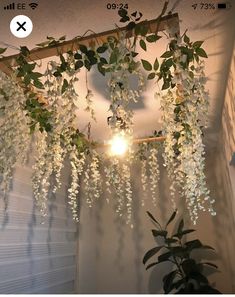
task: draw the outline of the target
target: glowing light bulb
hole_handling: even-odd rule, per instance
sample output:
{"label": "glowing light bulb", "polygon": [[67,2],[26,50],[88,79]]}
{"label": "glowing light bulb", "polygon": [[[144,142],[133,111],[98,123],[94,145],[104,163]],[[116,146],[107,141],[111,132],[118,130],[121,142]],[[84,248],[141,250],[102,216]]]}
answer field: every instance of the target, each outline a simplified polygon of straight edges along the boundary
{"label": "glowing light bulb", "polygon": [[120,155],[118,156],[124,155],[128,148],[128,142],[126,138],[122,135],[115,135],[111,141],[110,142],[110,146],[111,144],[110,150],[112,155]]}

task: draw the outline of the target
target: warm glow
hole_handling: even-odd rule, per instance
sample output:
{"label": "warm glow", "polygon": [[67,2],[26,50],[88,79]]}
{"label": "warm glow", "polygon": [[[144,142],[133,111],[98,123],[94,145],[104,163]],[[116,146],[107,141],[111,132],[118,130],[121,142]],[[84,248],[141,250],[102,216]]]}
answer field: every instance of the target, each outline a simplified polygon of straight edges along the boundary
{"label": "warm glow", "polygon": [[128,142],[126,138],[124,136],[120,135],[117,135],[113,137],[113,138],[110,142],[110,150],[112,155],[120,155],[118,156],[124,155],[127,150],[128,146]]}

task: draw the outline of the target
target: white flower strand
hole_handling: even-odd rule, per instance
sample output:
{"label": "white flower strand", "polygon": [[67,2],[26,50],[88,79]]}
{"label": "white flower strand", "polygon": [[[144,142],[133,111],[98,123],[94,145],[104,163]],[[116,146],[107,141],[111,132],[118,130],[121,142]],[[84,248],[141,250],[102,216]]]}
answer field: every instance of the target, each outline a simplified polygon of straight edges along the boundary
{"label": "white flower strand", "polygon": [[[66,59],[70,64],[70,70],[65,73],[68,83],[67,87],[62,94],[62,92],[64,77],[56,77],[52,74],[56,71],[59,64],[53,61],[49,62],[46,73],[47,79],[45,83],[46,91],[46,97],[48,101],[48,110],[52,112],[52,116],[51,123],[53,130],[47,133],[47,138],[45,135],[44,151],[41,151],[40,146],[40,142],[38,142],[39,146],[38,151],[39,153],[34,168],[32,180],[33,182],[34,195],[40,210],[45,217],[46,213],[46,201],[49,193],[50,185],[51,183],[53,186],[52,191],[54,193],[61,187],[61,173],[65,157],[69,154],[71,147],[70,143],[72,136],[76,130],[76,116],[78,96],[75,90],[75,86],[77,79],[75,75],[78,71],[73,70],[75,69],[74,62],[70,55]],[[51,179],[52,175],[54,176],[53,184]]]}
{"label": "white flower strand", "polygon": [[79,212],[77,198],[78,200],[79,188],[80,188],[79,179],[81,176],[83,172],[86,158],[84,152],[80,153],[80,154],[75,146],[73,146],[70,153],[69,157],[72,170],[71,171],[71,177],[72,179],[70,187],[68,190],[69,195],[68,193],[69,205],[70,205],[74,221],[79,222],[79,215],[78,217]]}
{"label": "white flower strand", "polygon": [[47,215],[47,198],[50,184],[48,180],[53,170],[52,168],[52,164],[45,158],[48,148],[47,143],[47,133],[45,132],[38,132],[37,135],[37,139],[36,143],[37,153],[38,155],[35,163],[33,166],[32,185],[34,196],[36,203],[36,204],[39,209],[43,218]]}
{"label": "white flower strand", "polygon": [[158,185],[160,177],[158,160],[157,155],[157,149],[154,147],[153,146],[150,150],[148,159],[149,169],[149,175],[150,191],[152,198],[153,206],[156,206],[157,204],[157,199],[159,195],[159,192]]}
{"label": "white flower strand", "polygon": [[89,207],[93,207],[94,199],[99,199],[99,198],[101,194],[101,189],[102,185],[100,172],[99,169],[100,166],[99,161],[98,154],[94,149],[91,153],[91,158],[87,166],[87,168],[85,172],[84,185],[84,190],[86,197],[86,201]]}
{"label": "white flower strand", "polygon": [[126,223],[132,228],[133,228],[132,215],[133,217],[132,200],[132,194],[131,177],[130,168],[129,164],[125,164],[125,162],[122,167],[123,179],[124,177],[125,185],[125,196],[127,212],[127,216]]}
{"label": "white flower strand", "polygon": [[[184,57],[181,53],[176,51],[174,54],[176,68],[173,74],[173,82],[177,85],[172,91],[168,91],[167,94],[163,94],[161,101],[161,108],[163,112],[162,118],[163,122],[163,129],[166,137],[165,144],[164,160],[167,167],[169,176],[174,177],[174,181],[171,187],[171,192],[175,192],[176,187],[180,187],[182,195],[186,197],[187,206],[192,222],[196,224],[199,210],[206,211],[206,208],[213,216],[215,213],[212,206],[215,201],[209,197],[209,191],[206,186],[204,170],[204,146],[202,142],[202,134],[199,121],[204,118],[208,113],[208,93],[205,89],[205,84],[206,80],[204,72],[204,64],[200,60],[192,76],[192,71],[182,68],[181,62]],[[178,114],[179,120],[175,121],[175,104],[178,104],[180,110]],[[210,203],[207,209],[204,202]],[[178,153],[174,153],[177,145]],[[174,138],[177,132],[178,138]]]}
{"label": "white flower strand", "polygon": [[0,72],[0,189],[2,192],[4,199],[9,191],[14,167],[17,162],[25,163],[27,158],[27,154],[30,143],[30,138],[29,119],[26,115],[24,108],[27,99],[24,95],[22,90],[17,84],[14,78],[10,78],[1,71]]}
{"label": "white flower strand", "polygon": [[141,205],[143,206],[145,205],[145,201],[147,197],[148,182],[147,169],[147,161],[146,159],[142,159],[140,162],[141,166],[141,183],[143,192],[143,196],[141,200]]}

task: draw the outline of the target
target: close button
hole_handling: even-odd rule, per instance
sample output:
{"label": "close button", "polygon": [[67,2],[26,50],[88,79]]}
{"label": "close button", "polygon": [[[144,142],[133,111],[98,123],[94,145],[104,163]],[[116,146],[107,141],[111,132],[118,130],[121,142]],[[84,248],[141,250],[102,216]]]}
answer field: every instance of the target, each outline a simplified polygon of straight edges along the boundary
{"label": "close button", "polygon": [[30,35],[33,29],[33,25],[31,19],[28,17],[24,15],[17,15],[19,16],[15,16],[11,21],[10,26],[11,33],[18,38],[24,38]]}

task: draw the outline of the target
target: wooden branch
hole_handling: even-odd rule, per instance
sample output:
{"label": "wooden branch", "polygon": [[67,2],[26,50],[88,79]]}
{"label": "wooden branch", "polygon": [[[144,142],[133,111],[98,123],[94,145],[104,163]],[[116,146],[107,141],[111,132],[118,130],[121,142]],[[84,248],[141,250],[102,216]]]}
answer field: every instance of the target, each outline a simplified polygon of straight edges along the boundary
{"label": "wooden branch", "polygon": [[[122,32],[126,31],[126,26],[118,29],[110,30],[96,34],[91,34],[91,35],[73,39],[53,46],[49,46],[42,48],[36,48],[30,51],[30,54],[27,61],[35,61],[43,59],[65,53],[69,51],[75,51],[79,49],[79,45],[84,45],[89,46],[91,43],[102,44],[108,40],[106,39],[110,36],[118,37],[118,32]],[[175,27],[179,29],[179,21],[178,14],[176,13],[148,21],[145,21],[142,23],[148,26],[148,33],[155,33],[158,31],[162,31],[166,29],[166,27]],[[0,69],[7,74],[12,74],[12,67],[17,66],[16,59],[19,55],[17,54],[0,59]],[[126,36],[128,38],[134,36],[134,30],[129,30],[131,31],[127,31]]]}

